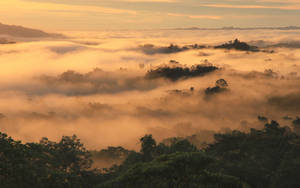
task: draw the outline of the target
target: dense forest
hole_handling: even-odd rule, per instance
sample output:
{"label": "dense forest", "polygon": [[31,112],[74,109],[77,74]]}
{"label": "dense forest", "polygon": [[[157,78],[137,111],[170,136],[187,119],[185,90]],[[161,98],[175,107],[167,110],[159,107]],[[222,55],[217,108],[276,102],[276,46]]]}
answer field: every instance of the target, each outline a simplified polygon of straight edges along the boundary
{"label": "dense forest", "polygon": [[[100,152],[88,151],[76,136],[69,137],[65,136],[58,142],[53,142],[44,137],[39,143],[22,143],[13,139],[4,133],[0,133],[0,187],[9,188],[35,187],[40,188],[64,188],[68,187],[77,188],[87,188],[91,187],[104,188],[135,188],[158,188],[170,187],[183,188],[210,188],[219,187],[246,188],[300,188],[300,156],[299,117],[293,123],[293,129],[281,126],[275,121],[267,122],[262,130],[252,129],[248,132],[243,132],[235,130],[224,133],[218,133],[214,135],[214,142],[198,148],[186,139],[171,138],[168,143],[159,143],[150,135],[146,135],[140,139],[141,148],[139,152],[135,151],[129,151],[121,147],[110,147]],[[123,160],[120,164],[104,169],[92,168],[92,155],[112,157]],[[262,120],[267,120],[263,117],[258,118]]]}
{"label": "dense forest", "polygon": [[145,78],[149,79],[164,78],[168,79],[172,81],[176,81],[180,79],[183,79],[196,77],[203,76],[207,74],[215,71],[219,69],[218,67],[208,64],[200,64],[194,65],[190,67],[186,67],[182,66],[179,62],[172,60],[170,61],[171,67],[170,65],[166,65],[153,68],[154,69],[149,70],[145,76]]}
{"label": "dense forest", "polygon": [[252,46],[244,42],[242,42],[237,39],[233,40],[235,41],[230,41],[227,43],[220,45],[214,47],[217,49],[229,49],[227,50],[233,49],[242,51],[246,51],[259,52],[259,48],[255,46]]}

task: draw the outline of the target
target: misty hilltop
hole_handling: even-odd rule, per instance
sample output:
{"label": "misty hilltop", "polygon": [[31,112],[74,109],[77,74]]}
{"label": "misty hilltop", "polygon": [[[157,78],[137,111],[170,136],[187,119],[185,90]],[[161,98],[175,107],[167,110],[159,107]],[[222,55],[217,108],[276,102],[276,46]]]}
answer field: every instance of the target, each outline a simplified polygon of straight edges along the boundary
{"label": "misty hilltop", "polygon": [[0,23],[0,35],[7,35],[15,37],[34,38],[49,38],[47,37],[56,38],[63,38],[64,36],[62,34],[48,33],[41,30],[36,29],[28,28],[22,26],[12,25],[8,25]]}

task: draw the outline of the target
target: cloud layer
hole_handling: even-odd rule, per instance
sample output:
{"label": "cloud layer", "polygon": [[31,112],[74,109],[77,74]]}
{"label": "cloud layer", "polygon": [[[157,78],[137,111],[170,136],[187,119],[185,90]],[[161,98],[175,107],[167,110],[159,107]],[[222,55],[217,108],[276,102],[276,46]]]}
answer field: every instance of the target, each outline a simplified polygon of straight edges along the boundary
{"label": "cloud layer", "polygon": [[249,27],[266,26],[282,26],[297,25],[299,16],[300,5],[298,1],[292,1],[263,0],[259,1],[247,0],[207,0],[203,1],[195,0],[11,0],[9,1],[1,1],[0,6],[2,9],[0,13],[1,21],[13,24],[21,24],[44,29],[73,30],[92,30],[115,29],[156,29],[186,27],[206,27],[213,28],[227,26]]}
{"label": "cloud layer", "polygon": [[[69,39],[57,40],[22,42],[0,45],[1,76],[0,83],[0,130],[12,136],[25,142],[38,140],[45,135],[52,140],[58,139],[63,135],[77,134],[88,147],[94,149],[100,149],[110,145],[115,146],[123,146],[135,150],[139,145],[135,142],[139,137],[147,133],[151,133],[159,140],[174,136],[189,136],[203,130],[217,131],[225,128],[247,130],[251,127],[262,127],[262,122],[257,120],[257,116],[264,116],[275,119],[288,126],[291,122],[281,117],[294,117],[300,114],[298,98],[300,90],[299,80],[300,66],[300,49],[286,44],[293,44],[300,40],[298,31],[183,31],[162,30],[158,31],[133,31],[77,33],[67,33]],[[203,63],[215,65],[221,69],[203,76],[171,81],[167,79],[145,79],[146,72],[162,64],[169,66],[177,62],[186,67]],[[205,46],[214,46],[236,38],[254,44],[261,44],[261,48],[269,52],[252,52],[207,48],[199,48],[178,51],[177,53],[146,53],[139,48],[147,44],[152,44],[157,47],[150,50],[161,52],[164,46],[168,47],[171,43],[181,46],[187,46],[195,43]],[[226,92],[217,92],[213,95],[206,95],[205,90],[209,87],[213,88],[218,79],[225,79],[228,85]]]}

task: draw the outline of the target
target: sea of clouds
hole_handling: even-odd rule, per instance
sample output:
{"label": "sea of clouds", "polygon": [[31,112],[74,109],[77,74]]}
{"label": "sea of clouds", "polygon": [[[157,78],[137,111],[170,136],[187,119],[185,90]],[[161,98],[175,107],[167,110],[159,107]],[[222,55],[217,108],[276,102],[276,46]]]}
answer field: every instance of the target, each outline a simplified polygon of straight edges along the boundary
{"label": "sea of clouds", "polygon": [[[0,44],[0,131],[25,142],[37,141],[43,137],[47,137],[52,140],[58,140],[63,135],[77,135],[89,149],[100,149],[109,146],[123,146],[130,149],[138,149],[138,139],[145,134],[153,134],[157,140],[175,136],[190,136],[202,130],[220,131],[226,129],[236,129],[247,131],[252,127],[259,128],[264,124],[256,118],[262,116],[274,119],[287,126],[291,125],[291,120],[300,114],[300,30],[290,30],[212,31],[190,30],[181,31],[171,30],[145,30],[141,31],[67,32],[63,33],[68,37],[63,39],[38,39],[33,40],[9,37],[17,44]],[[187,67],[197,64],[209,63],[221,69],[203,76],[173,81],[166,79],[146,79],[145,75],[149,70],[161,65],[169,65],[172,59]],[[261,47],[262,52],[249,52],[209,48],[212,46],[236,39]],[[207,96],[204,92],[206,88],[214,86],[216,81],[221,78],[226,80],[229,86],[227,92]],[[163,49],[172,44],[182,46],[196,44],[208,46],[208,48],[187,50],[175,53],[166,53]],[[146,46],[152,46],[150,54]]]}

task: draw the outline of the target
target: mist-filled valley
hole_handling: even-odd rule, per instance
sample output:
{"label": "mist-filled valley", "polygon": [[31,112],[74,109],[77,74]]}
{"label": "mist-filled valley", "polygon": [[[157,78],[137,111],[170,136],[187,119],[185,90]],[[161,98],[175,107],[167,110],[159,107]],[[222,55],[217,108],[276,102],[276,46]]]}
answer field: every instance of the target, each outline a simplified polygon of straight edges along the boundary
{"label": "mist-filled valley", "polygon": [[[161,173],[170,173],[169,165],[188,164],[192,174],[200,170],[192,168],[193,164],[214,164],[199,178],[209,177],[206,187],[218,186],[212,182],[217,182],[226,187],[263,187],[270,184],[275,188],[277,174],[273,177],[260,180],[253,175],[245,179],[235,177],[241,172],[227,170],[227,166],[214,163],[210,155],[218,157],[222,155],[222,160],[229,160],[218,145],[240,143],[242,137],[247,138],[239,149],[248,148],[254,160],[262,159],[255,154],[263,151],[265,156],[277,151],[272,141],[280,141],[287,149],[283,151],[294,156],[298,152],[300,127],[299,119],[300,111],[300,30],[285,29],[225,30],[134,30],[91,32],[65,32],[60,35],[51,35],[44,37],[32,37],[0,35],[0,82],[0,131],[21,142],[17,144],[38,143],[54,150],[66,143],[73,143],[81,149],[78,139],[91,154],[92,164],[86,166],[100,169],[105,168],[108,175],[99,175],[98,179],[89,179],[88,182],[99,187],[134,187],[142,184],[149,170],[150,174],[165,164],[167,170]],[[185,187],[184,178],[180,176],[178,182],[160,185],[155,180],[152,187]],[[260,173],[276,172],[267,161],[265,169],[256,169]],[[216,169],[224,169],[224,175],[209,174]],[[123,170],[132,164],[136,165],[129,171]],[[133,174],[141,175],[141,171],[146,173],[144,178]],[[73,184],[60,185],[64,187],[74,187]],[[270,127],[275,129],[276,136],[270,131]],[[140,182],[135,185],[128,183],[133,181]],[[108,180],[108,182],[100,186],[100,182]],[[79,187],[94,187],[88,184]],[[1,134],[3,140],[9,138]],[[288,164],[289,158],[283,159]],[[277,182],[279,187],[285,185]],[[198,151],[206,150],[207,154]],[[78,137],[62,137],[74,135]],[[248,182],[264,182],[254,184]],[[194,177],[188,181],[194,182]],[[134,160],[141,162],[136,164]]]}
{"label": "mist-filled valley", "polygon": [[[68,39],[42,39],[31,41],[25,41],[18,38],[16,44],[5,44],[0,46],[1,76],[0,96],[1,130],[15,138],[27,142],[36,141],[45,136],[56,141],[63,135],[77,135],[89,149],[100,149],[109,146],[122,146],[132,149],[137,149],[136,139],[149,132],[159,140],[176,136],[190,136],[202,130],[218,131],[222,129],[237,129],[246,131],[254,127],[260,127],[261,123],[257,121],[257,116],[263,116],[274,119],[287,125],[292,125],[288,117],[294,119],[299,113],[299,96],[300,46],[288,45],[300,42],[299,30],[285,31],[261,30],[255,31],[200,31],[153,30],[149,31],[118,31],[91,33],[65,33]],[[171,79],[162,75],[151,78],[147,78],[147,73],[160,67],[191,67],[196,65],[213,66],[217,69],[207,73],[192,76],[184,75]],[[236,39],[260,48],[260,52],[221,49],[212,47]],[[218,79],[225,79],[228,85],[228,91],[207,96],[204,91],[209,87],[213,87]],[[193,48],[187,48],[195,44],[200,47]],[[286,43],[282,48],[276,45]]]}

